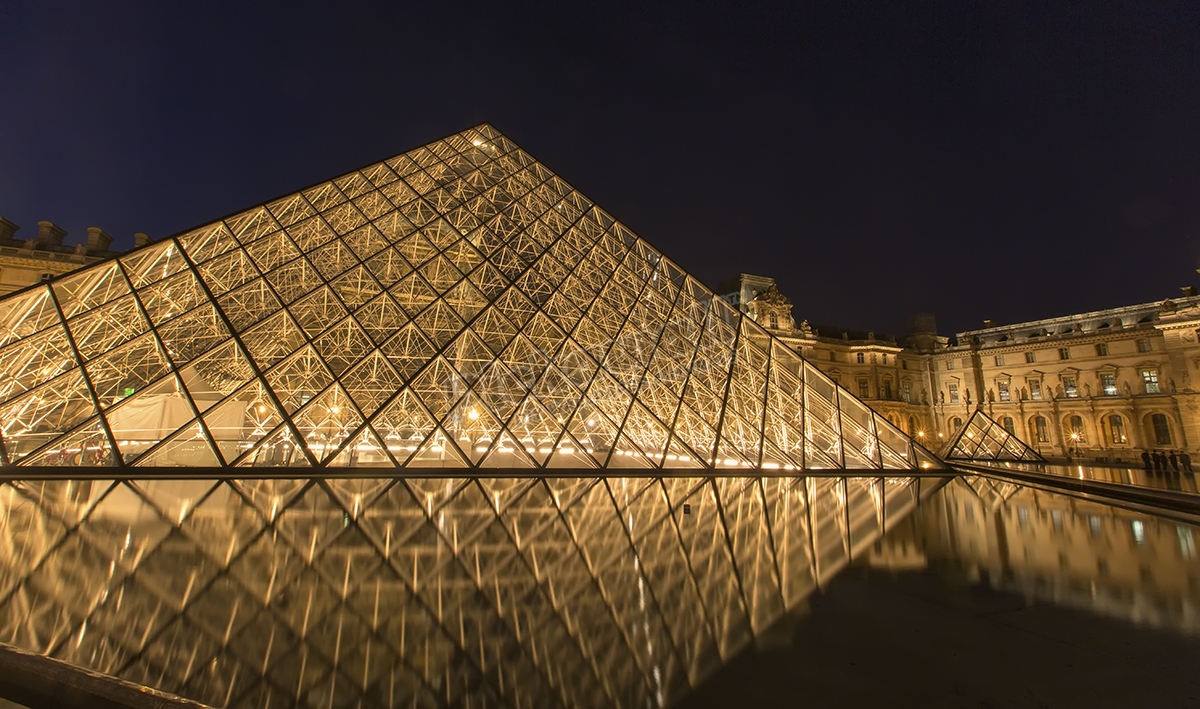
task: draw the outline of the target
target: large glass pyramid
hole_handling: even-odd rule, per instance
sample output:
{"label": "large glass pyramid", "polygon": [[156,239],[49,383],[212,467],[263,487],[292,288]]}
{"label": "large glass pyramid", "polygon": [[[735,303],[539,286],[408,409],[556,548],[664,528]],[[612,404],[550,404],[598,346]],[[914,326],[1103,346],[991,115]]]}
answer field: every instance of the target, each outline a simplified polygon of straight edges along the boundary
{"label": "large glass pyramid", "polygon": [[1045,462],[1044,458],[1023,441],[1010,432],[981,410],[977,409],[968,420],[947,442],[939,453],[948,460],[963,460]]}
{"label": "large glass pyramid", "polygon": [[944,468],[942,463],[493,129],[485,124],[369,167],[0,299],[0,434],[5,464],[33,469],[61,466],[132,466],[143,470],[204,467],[380,468],[430,472],[448,469],[699,469],[772,470]]}

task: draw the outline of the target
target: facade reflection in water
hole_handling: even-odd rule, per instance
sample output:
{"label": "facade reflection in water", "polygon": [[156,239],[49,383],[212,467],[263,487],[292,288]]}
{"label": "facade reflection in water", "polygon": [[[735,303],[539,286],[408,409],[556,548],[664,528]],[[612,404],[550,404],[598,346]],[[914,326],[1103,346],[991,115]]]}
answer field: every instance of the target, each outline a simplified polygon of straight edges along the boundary
{"label": "facade reflection in water", "polygon": [[667,706],[687,692],[856,556],[868,550],[916,505],[918,482],[903,478],[666,477],[656,478],[470,478],[214,481],[16,482],[1,484],[0,641],[219,706],[258,707],[293,706]]}
{"label": "facade reflection in water", "polygon": [[931,567],[964,572],[970,581],[983,581],[999,589],[1018,593],[1028,598],[1074,606],[1147,625],[1200,636],[1200,530],[1192,526],[1083,499],[1038,490],[981,477],[957,478],[873,548],[868,560],[872,565],[908,569]]}

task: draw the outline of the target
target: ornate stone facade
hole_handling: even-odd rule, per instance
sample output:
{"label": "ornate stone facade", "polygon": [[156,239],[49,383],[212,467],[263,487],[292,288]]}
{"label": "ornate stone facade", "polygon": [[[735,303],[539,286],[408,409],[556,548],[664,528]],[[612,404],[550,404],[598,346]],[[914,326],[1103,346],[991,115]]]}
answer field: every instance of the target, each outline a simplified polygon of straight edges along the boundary
{"label": "ornate stone facade", "polygon": [[[48,221],[38,222],[38,235],[28,240],[16,239],[17,225],[0,216],[0,296],[92,263],[108,258],[116,253],[110,249],[112,237],[97,227],[89,227],[87,242],[76,246],[62,244],[67,232]],[[134,236],[139,245],[148,243],[148,238],[142,233]]]}
{"label": "ornate stone facade", "polygon": [[[962,332],[951,338],[936,336],[932,316],[917,316],[911,335],[899,339],[812,326],[805,321],[780,334],[786,342],[897,425],[935,449],[978,407],[1045,456],[1140,462],[1142,450],[1200,450],[1200,295],[1186,288],[1182,296],[1162,301]],[[744,276],[724,284],[753,283],[758,291],[739,307],[767,328],[773,313],[781,327],[792,322],[791,304],[776,288],[772,278]]]}

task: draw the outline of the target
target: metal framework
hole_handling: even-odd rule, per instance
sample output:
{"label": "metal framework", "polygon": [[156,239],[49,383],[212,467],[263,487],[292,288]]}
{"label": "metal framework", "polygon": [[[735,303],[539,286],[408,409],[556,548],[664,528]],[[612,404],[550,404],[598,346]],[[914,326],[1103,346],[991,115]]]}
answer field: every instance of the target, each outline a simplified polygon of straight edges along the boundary
{"label": "metal framework", "polygon": [[272,467],[405,469],[411,474],[449,469],[836,470],[942,470],[945,465],[486,124],[397,157],[0,299],[0,439],[4,464],[33,470],[69,466],[160,468]]}
{"label": "metal framework", "polygon": [[711,474],[649,478],[473,477],[258,480],[16,481],[0,486],[0,641],[219,707],[528,707],[667,706],[683,696],[908,514],[917,501],[919,481],[912,478],[748,477]]}
{"label": "metal framework", "polygon": [[1039,463],[1046,462],[1044,458],[1024,442],[1006,429],[980,409],[976,409],[963,427],[950,438],[939,453],[945,460],[1020,461]]}

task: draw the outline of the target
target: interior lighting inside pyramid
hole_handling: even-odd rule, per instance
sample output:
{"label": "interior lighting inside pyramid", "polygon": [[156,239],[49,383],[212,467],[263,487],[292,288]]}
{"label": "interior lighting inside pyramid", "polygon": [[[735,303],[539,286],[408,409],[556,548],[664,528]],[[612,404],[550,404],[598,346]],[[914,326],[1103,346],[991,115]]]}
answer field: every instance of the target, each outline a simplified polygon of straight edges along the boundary
{"label": "interior lighting inside pyramid", "polygon": [[936,458],[488,125],[481,126],[0,299],[0,436],[5,464],[36,468],[64,466],[215,467],[578,469],[901,470],[943,467]]}

